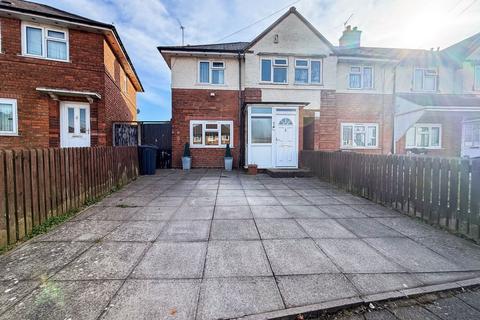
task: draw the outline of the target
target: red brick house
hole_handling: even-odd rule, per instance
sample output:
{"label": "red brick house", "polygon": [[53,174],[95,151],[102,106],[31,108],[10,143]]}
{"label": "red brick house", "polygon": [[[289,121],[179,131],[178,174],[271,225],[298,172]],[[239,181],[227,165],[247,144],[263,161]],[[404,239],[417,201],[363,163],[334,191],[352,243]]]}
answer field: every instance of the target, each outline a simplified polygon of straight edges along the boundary
{"label": "red brick house", "polygon": [[194,167],[222,167],[225,144],[233,145],[235,165],[257,164],[261,168],[297,168],[299,164],[299,152],[303,149],[331,151],[350,151],[380,154],[418,152],[434,155],[459,156],[480,156],[480,33],[442,51],[361,47],[361,30],[347,26],[336,47],[293,8],[292,8],[252,41],[203,45],[175,46],[163,46],[158,49],[172,72],[172,111],[173,165],[179,168],[184,143],[190,142]]}
{"label": "red brick house", "polygon": [[99,146],[112,144],[112,121],[135,121],[137,112],[136,101],[136,93],[143,91],[142,85],[114,26],[95,21],[59,10],[45,5],[19,0],[0,1],[0,147],[61,147]]}

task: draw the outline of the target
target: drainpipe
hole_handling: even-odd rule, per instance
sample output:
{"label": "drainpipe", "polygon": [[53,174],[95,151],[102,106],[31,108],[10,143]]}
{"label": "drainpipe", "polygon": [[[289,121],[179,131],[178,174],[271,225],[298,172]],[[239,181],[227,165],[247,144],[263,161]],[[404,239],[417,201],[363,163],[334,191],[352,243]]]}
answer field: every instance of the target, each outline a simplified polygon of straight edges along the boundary
{"label": "drainpipe", "polygon": [[239,114],[238,118],[240,123],[239,124],[239,142],[240,142],[238,147],[239,149],[239,160],[238,158],[239,168],[243,167],[244,161],[244,150],[245,146],[244,141],[244,118],[242,98],[242,94],[241,79],[242,81],[241,72],[241,61],[242,57],[241,53],[238,53],[238,69],[239,67],[238,74],[238,110]]}
{"label": "drainpipe", "polygon": [[392,122],[392,143],[391,150],[392,154],[396,154],[396,150],[395,131],[395,124],[396,104],[396,84],[397,68],[400,62],[399,62],[394,66],[393,79],[393,103]]}

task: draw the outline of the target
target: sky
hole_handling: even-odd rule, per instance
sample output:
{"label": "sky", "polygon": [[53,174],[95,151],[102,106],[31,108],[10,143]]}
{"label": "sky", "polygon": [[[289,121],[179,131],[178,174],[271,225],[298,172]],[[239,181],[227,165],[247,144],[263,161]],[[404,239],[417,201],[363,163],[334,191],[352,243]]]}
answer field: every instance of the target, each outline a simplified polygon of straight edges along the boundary
{"label": "sky", "polygon": [[[337,45],[347,19],[349,25],[356,26],[362,31],[362,46],[413,48],[417,49],[445,48],[480,31],[480,0],[296,0],[84,0],[32,0],[102,22],[114,24],[118,31],[145,89],[145,93],[138,94],[139,121],[169,120],[171,116],[170,70],[156,48],[160,46],[181,44],[180,21],[185,28],[185,44],[200,44],[221,42],[250,41],[277,19],[293,4],[332,44]],[[248,26],[250,27],[240,32],[234,33]]]}

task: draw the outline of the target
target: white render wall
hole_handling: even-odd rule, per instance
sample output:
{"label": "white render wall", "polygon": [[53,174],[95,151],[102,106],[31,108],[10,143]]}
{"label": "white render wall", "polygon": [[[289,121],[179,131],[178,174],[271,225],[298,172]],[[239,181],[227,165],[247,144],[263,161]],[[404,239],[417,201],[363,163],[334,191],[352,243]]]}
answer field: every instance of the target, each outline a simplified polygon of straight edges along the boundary
{"label": "white render wall", "polygon": [[[359,61],[352,61],[344,62],[342,61],[337,64],[336,87],[337,92],[342,93],[358,93],[381,94],[393,94],[393,89],[394,65],[390,63],[366,61],[365,62]],[[373,89],[349,89],[349,74],[351,66],[369,66],[373,67],[374,73],[374,85]]]}

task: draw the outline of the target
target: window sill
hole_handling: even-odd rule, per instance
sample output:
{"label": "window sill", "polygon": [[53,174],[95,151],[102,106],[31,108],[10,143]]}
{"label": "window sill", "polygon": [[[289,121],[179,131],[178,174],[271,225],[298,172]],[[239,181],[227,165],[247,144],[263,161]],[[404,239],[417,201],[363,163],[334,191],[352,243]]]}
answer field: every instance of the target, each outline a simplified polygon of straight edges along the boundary
{"label": "window sill", "polygon": [[325,85],[322,83],[294,83],[295,86],[300,86],[313,87],[311,86],[316,87],[322,87]]}
{"label": "window sill", "polygon": [[347,90],[362,91],[374,91],[377,89],[375,88],[349,88],[351,87],[347,88]]}
{"label": "window sill", "polygon": [[23,54],[18,55],[21,57],[28,58],[36,59],[40,60],[56,62],[67,63],[71,63],[71,60],[65,60],[55,59],[44,57],[31,55]]}
{"label": "window sill", "polygon": [[415,149],[420,150],[442,150],[445,148],[439,147],[406,147],[405,150],[409,150],[410,151]]}
{"label": "window sill", "polygon": [[21,136],[17,133],[1,133],[0,131],[0,137],[18,137]]}
{"label": "window sill", "polygon": [[342,147],[339,149],[344,150],[377,150],[381,149],[377,146],[373,147]]}
{"label": "window sill", "polygon": [[[226,149],[226,146],[206,146],[204,145],[200,146],[190,145],[190,148],[193,149]],[[230,146],[230,149],[234,149],[234,147],[232,146]]]}
{"label": "window sill", "polygon": [[288,82],[286,83],[269,82],[259,82],[259,85],[271,85],[286,86],[290,84]]}
{"label": "window sill", "polygon": [[226,87],[229,85],[225,84],[221,84],[205,83],[201,83],[197,82],[196,85],[197,86],[205,86],[220,87]]}

